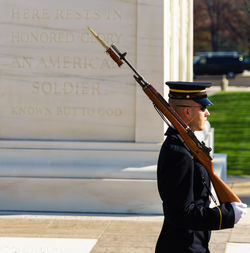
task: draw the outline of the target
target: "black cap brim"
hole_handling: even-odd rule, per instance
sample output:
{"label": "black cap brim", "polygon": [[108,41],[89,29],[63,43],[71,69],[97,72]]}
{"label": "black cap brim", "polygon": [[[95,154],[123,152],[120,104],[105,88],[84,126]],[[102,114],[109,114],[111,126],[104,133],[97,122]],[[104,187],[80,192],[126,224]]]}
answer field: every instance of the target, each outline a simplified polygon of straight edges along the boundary
{"label": "black cap brim", "polygon": [[199,99],[193,99],[194,101],[202,105],[208,106],[212,106],[214,104],[207,98],[203,98]]}

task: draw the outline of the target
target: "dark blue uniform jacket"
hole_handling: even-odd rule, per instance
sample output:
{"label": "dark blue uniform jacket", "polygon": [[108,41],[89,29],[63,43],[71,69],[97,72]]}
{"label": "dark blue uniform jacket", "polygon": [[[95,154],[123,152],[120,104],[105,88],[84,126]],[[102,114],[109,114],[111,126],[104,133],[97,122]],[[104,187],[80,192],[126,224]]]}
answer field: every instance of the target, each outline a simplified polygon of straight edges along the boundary
{"label": "dark blue uniform jacket", "polygon": [[202,182],[202,177],[209,188],[210,186],[210,180],[205,169],[192,155],[178,138],[176,130],[169,126],[166,139],[162,146],[159,157],[157,170],[158,188],[163,204],[164,215],[165,217],[162,229],[156,247],[156,253],[207,253],[209,252],[208,245],[210,237],[210,230],[216,230],[226,228],[232,228],[234,225],[234,212],[230,203],[225,203],[213,208],[209,208],[210,200],[209,192]]}

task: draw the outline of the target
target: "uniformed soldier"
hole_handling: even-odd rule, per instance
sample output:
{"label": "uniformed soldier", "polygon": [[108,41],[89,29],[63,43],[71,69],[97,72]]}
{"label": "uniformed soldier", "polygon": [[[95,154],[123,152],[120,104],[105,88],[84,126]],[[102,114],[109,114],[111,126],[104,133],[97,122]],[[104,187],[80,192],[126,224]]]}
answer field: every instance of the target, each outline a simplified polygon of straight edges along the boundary
{"label": "uniformed soldier", "polygon": [[[167,138],[163,144],[159,156],[157,172],[158,187],[161,199],[163,200],[164,221],[162,228],[156,247],[156,253],[206,253],[210,252],[208,246],[210,238],[211,230],[216,230],[235,227],[234,225],[246,212],[247,205],[240,203],[224,203],[214,208],[210,208],[210,180],[206,170],[185,146],[174,128],[170,126],[166,133]],[[212,85],[208,83],[186,82],[166,82],[170,89],[169,96],[169,103],[187,125],[194,131],[199,131],[205,129],[205,122],[210,114],[207,107],[213,105],[207,96],[206,89]]]}

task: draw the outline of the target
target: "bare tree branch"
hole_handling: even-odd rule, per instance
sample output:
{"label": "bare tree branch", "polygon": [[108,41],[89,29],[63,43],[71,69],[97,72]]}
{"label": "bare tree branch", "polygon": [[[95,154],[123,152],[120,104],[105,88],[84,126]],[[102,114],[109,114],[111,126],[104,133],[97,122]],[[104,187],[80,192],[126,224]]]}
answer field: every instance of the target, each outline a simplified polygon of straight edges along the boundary
{"label": "bare tree branch", "polygon": [[[250,8],[250,0],[194,0],[194,21],[195,44],[197,49],[197,44],[203,47],[206,45],[207,49],[214,51],[222,50],[225,46],[229,47],[229,44],[234,49],[236,48],[242,51],[247,51],[249,47],[249,34],[250,16],[249,12]],[[206,37],[207,41],[203,41]]]}

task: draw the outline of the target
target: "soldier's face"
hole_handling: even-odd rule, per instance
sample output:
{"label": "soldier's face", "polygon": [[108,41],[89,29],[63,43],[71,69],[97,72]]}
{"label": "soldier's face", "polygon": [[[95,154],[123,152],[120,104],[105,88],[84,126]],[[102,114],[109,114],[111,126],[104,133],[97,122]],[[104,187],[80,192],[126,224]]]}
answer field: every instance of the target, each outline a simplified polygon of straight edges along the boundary
{"label": "soldier's face", "polygon": [[199,131],[204,130],[205,126],[205,122],[210,114],[207,108],[201,107],[203,106],[195,102],[195,106],[189,108],[190,115],[189,119],[189,126],[192,130],[193,131]]}

